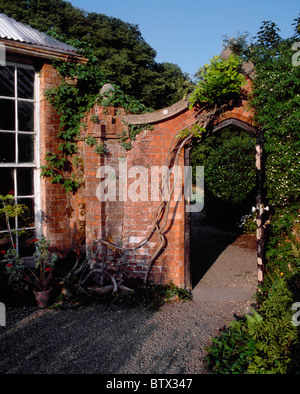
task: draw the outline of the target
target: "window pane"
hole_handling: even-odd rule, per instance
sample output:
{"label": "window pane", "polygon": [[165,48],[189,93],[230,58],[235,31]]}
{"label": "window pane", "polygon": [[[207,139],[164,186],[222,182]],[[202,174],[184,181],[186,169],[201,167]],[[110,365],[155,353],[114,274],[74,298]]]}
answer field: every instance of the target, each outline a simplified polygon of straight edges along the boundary
{"label": "window pane", "polygon": [[18,77],[17,79],[18,83],[17,87],[18,95],[19,98],[33,99],[34,97],[34,72],[35,71],[21,68],[18,68],[17,73]]}
{"label": "window pane", "polygon": [[9,194],[14,195],[14,169],[12,168],[0,168],[0,193],[1,195],[5,195]]}
{"label": "window pane", "polygon": [[[4,214],[0,214],[0,231],[8,230],[7,229],[5,216]],[[1,243],[1,239],[4,238],[6,239],[7,237],[0,233],[0,245]]]}
{"label": "window pane", "polygon": [[15,96],[14,89],[14,67],[9,66],[1,67],[0,65],[0,96],[4,96],[13,97]]}
{"label": "window pane", "polygon": [[[0,214],[0,231],[4,231],[8,232],[8,228],[6,218],[6,216],[4,212]],[[14,229],[15,227],[15,219],[13,218],[9,218],[10,229]],[[6,200],[6,205],[13,205],[15,204],[14,200]],[[3,234],[0,234],[0,245],[1,243],[1,239],[5,238],[6,240],[7,236]],[[9,234],[8,235],[9,237]]]}
{"label": "window pane", "polygon": [[33,178],[33,169],[29,168],[18,168],[17,171],[17,180],[18,196],[34,195]]}
{"label": "window pane", "polygon": [[18,161],[20,163],[33,163],[34,161],[34,136],[32,135],[18,134],[18,156],[19,154]]}
{"label": "window pane", "polygon": [[[15,161],[15,134],[13,133],[0,133],[0,163],[14,163]],[[1,183],[1,178],[0,181]]]}
{"label": "window pane", "polygon": [[15,130],[15,102],[14,100],[10,100],[0,99],[0,129],[5,130]]}
{"label": "window pane", "polygon": [[33,241],[36,237],[35,235],[35,231],[28,230],[26,231],[22,231],[22,232],[18,234],[19,254],[23,257],[32,256],[35,251],[36,251],[35,244]]}
{"label": "window pane", "polygon": [[34,125],[34,104],[28,102],[18,101],[18,130],[21,131],[33,131]]}
{"label": "window pane", "polygon": [[[6,219],[5,211],[0,214],[0,231],[7,231],[15,229],[16,220],[15,216],[12,216],[15,212],[16,211],[11,208],[14,207],[16,203],[14,198],[13,198],[9,200],[5,200],[5,205],[7,208],[7,217]],[[7,222],[7,221],[7,220],[8,217],[9,223],[9,228]],[[3,207],[1,203],[1,208]],[[1,240],[1,236],[0,238]]]}
{"label": "window pane", "polygon": [[34,222],[34,199],[32,198],[23,198],[17,200],[18,204],[21,204],[23,209],[23,213],[19,216],[18,217],[18,228],[34,227],[35,223]]}

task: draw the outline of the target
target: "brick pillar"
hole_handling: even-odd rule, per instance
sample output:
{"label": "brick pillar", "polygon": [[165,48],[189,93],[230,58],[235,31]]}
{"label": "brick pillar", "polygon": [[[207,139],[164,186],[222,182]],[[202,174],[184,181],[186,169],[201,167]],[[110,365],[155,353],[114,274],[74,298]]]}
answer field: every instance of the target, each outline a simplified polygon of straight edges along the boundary
{"label": "brick pillar", "polygon": [[[63,250],[70,248],[71,243],[70,236],[70,229],[68,217],[66,211],[68,204],[68,200],[64,189],[58,184],[54,185],[47,179],[41,177],[41,197],[42,219],[42,230],[43,234],[51,243],[51,245],[56,246],[58,249]],[[41,71],[40,84],[40,147],[41,165],[45,164],[44,156],[49,152],[56,153],[59,142],[57,136],[60,121],[57,113],[45,98],[44,93],[45,89],[52,88],[60,84],[60,79],[56,70],[49,64],[45,63]]]}
{"label": "brick pillar", "polygon": [[[65,192],[64,188],[59,184],[51,184],[50,180],[46,178],[41,178],[41,205],[42,233],[51,243],[51,245],[64,252],[68,253],[71,249],[75,249],[85,241],[85,199],[83,190],[81,189],[74,195]],[[46,164],[44,158],[47,153],[57,153],[60,141],[57,136],[59,129],[60,119],[56,111],[49,103],[44,95],[44,90],[58,86],[61,82],[60,77],[57,71],[49,64],[45,63],[41,71],[40,82],[40,156],[42,165]]]}

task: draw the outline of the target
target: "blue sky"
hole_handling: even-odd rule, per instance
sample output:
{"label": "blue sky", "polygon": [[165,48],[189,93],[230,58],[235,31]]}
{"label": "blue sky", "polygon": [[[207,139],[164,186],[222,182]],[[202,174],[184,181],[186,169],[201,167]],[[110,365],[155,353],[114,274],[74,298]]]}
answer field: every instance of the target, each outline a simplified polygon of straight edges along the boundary
{"label": "blue sky", "polygon": [[126,22],[138,25],[144,39],[157,53],[156,62],[168,62],[178,64],[184,72],[194,75],[197,69],[208,62],[215,55],[221,54],[224,35],[234,36],[238,33],[248,32],[251,36],[255,36],[264,20],[270,20],[276,23],[281,30],[280,34],[284,38],[291,36],[293,32],[293,20],[299,16],[300,10],[299,0],[253,0],[249,1],[241,0],[149,0],[69,0],[75,7],[83,9],[89,12],[95,12],[118,18]]}

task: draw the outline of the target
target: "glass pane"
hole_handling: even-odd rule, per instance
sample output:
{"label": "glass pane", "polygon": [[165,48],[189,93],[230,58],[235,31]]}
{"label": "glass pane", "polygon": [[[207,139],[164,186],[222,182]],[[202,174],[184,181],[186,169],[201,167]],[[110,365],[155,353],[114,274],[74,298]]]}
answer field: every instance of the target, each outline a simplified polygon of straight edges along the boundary
{"label": "glass pane", "polygon": [[33,169],[29,168],[18,168],[17,171],[17,184],[18,196],[34,195],[33,178]]}
{"label": "glass pane", "polygon": [[[0,231],[8,230],[7,229],[5,216],[2,212],[0,215]],[[4,237],[0,232],[0,243],[1,245],[1,240],[3,237],[6,238],[6,236]]]}
{"label": "glass pane", "polygon": [[19,253],[22,257],[32,256],[33,254],[36,250],[34,241],[36,237],[35,235],[35,231],[27,230],[18,233],[18,237]]}
{"label": "glass pane", "polygon": [[[15,134],[13,133],[0,133],[0,163],[14,163],[16,159],[15,156]],[[1,183],[1,178],[0,181]]]}
{"label": "glass pane", "polygon": [[0,129],[5,130],[15,130],[15,102],[14,100],[10,100],[0,99]]}
{"label": "glass pane", "polygon": [[0,195],[5,195],[9,194],[14,195],[14,169],[12,168],[0,168]]}
{"label": "glass pane", "polygon": [[34,222],[34,199],[32,198],[23,198],[17,200],[18,204],[20,204],[22,209],[22,214],[18,216],[18,229],[23,228],[30,227],[34,227],[35,223]]}
{"label": "glass pane", "polygon": [[[0,222],[0,231],[7,231],[15,229],[16,219],[15,221],[15,216],[12,216],[15,214],[15,210],[11,207],[14,207],[16,203],[14,198],[10,199],[6,199],[5,202],[1,203]],[[9,226],[8,227],[7,218],[9,222]],[[5,208],[7,208],[6,213],[5,212]],[[13,194],[11,193],[10,193],[8,194]]]}
{"label": "glass pane", "polygon": [[33,163],[34,161],[34,136],[32,135],[18,134],[18,156],[19,154],[18,161],[20,163]]}
{"label": "glass pane", "polygon": [[4,66],[6,67],[0,67],[0,96],[4,96],[13,97],[15,96],[14,89],[14,67],[8,66]]}
{"label": "glass pane", "polygon": [[32,70],[25,69],[21,68],[17,68],[17,80],[18,86],[17,84],[18,97],[20,98],[33,99],[34,97],[34,71]]}
{"label": "glass pane", "polygon": [[34,104],[28,102],[18,101],[18,130],[21,131],[33,131],[34,127]]}

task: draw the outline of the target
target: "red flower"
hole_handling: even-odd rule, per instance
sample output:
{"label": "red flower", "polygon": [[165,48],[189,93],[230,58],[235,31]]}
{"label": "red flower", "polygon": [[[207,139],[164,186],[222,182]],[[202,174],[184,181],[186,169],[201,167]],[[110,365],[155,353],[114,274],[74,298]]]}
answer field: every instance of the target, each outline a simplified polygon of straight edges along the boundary
{"label": "red flower", "polygon": [[5,254],[7,252],[5,250],[1,250],[0,253]]}
{"label": "red flower", "polygon": [[52,269],[50,268],[52,267],[48,267],[44,270],[47,272],[51,272]]}
{"label": "red flower", "polygon": [[34,243],[39,241],[39,239],[33,239],[32,243],[33,242]]}
{"label": "red flower", "polygon": [[7,268],[10,268],[14,265],[10,263],[9,263],[5,266],[7,266]]}

